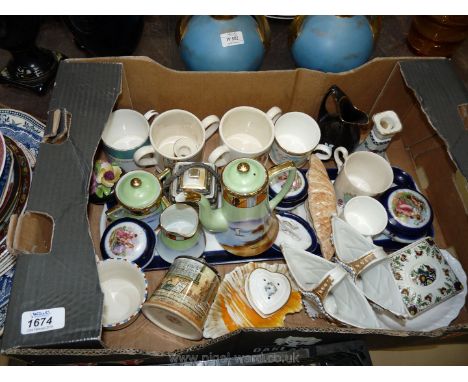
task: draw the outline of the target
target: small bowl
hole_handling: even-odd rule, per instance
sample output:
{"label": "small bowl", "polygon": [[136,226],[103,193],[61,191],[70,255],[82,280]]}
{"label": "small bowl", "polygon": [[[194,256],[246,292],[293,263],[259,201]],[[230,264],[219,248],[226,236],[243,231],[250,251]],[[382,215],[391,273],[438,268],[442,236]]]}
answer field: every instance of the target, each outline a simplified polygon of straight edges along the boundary
{"label": "small bowl", "polygon": [[128,261],[117,259],[111,259],[98,262],[97,267],[101,288],[104,295],[104,302],[102,318],[102,325],[104,329],[111,330],[116,330],[121,329],[129,325],[136,320],[147,297],[147,281],[145,275],[139,266]]}
{"label": "small bowl", "polygon": [[140,220],[132,218],[123,218],[115,221],[106,228],[102,236],[100,244],[101,253],[104,259],[122,259],[134,263],[143,269],[150,264],[153,257],[156,239],[154,231],[144,222]]}
{"label": "small bowl", "polygon": [[[276,208],[279,210],[283,210],[287,211],[295,208],[306,201],[307,197],[308,183],[305,174],[307,170],[299,169],[296,172],[296,177],[290,190],[286,195],[279,203]],[[280,191],[287,178],[287,172],[284,172],[284,178],[283,173],[278,177],[276,177],[270,180],[269,189],[269,198],[273,199]]]}
{"label": "small bowl", "polygon": [[379,199],[387,212],[388,218],[388,223],[385,231],[392,235],[411,239],[420,237],[427,233],[432,224],[433,216],[431,205],[424,195],[417,191],[409,188],[402,188],[397,186],[391,188],[384,193]]}
{"label": "small bowl", "polygon": [[380,234],[386,227],[388,222],[387,211],[378,200],[368,196],[356,196],[348,201],[343,210],[343,218],[361,234],[365,236],[374,236]]}

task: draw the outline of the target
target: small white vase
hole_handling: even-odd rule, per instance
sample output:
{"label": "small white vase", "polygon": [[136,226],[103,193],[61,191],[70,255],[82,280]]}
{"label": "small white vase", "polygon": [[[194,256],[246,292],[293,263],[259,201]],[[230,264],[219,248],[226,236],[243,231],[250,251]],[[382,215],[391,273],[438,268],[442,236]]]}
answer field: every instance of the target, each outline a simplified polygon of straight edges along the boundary
{"label": "small white vase", "polygon": [[372,118],[374,123],[373,127],[366,138],[358,147],[355,151],[370,151],[382,156],[384,156],[387,148],[391,141],[394,135],[402,130],[402,125],[397,114],[393,111],[385,111],[380,113],[374,114]]}

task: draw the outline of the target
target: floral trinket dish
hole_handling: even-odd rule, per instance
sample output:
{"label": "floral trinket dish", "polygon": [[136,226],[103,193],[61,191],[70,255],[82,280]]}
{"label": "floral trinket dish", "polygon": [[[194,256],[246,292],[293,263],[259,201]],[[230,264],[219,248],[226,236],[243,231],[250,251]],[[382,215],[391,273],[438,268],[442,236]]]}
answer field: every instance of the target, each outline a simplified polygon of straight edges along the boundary
{"label": "floral trinket dish", "polygon": [[104,259],[121,259],[129,261],[136,264],[143,269],[150,263],[153,257],[156,239],[154,231],[145,223],[137,219],[131,218],[123,218],[115,221],[107,227],[102,236],[100,246],[101,252]]}
{"label": "floral trinket dish", "polygon": [[434,306],[454,296],[462,291],[464,287],[444,257],[432,238],[426,237],[411,244],[405,247],[391,255],[391,266],[396,283],[399,289],[404,304],[411,318],[418,316]]}
{"label": "floral trinket dish", "polygon": [[430,204],[426,197],[419,192],[415,190],[407,188],[402,188],[397,186],[389,189],[380,197],[380,201],[387,211],[388,217],[388,221],[386,231],[391,235],[416,238],[420,238],[427,233],[432,224],[433,214]]}

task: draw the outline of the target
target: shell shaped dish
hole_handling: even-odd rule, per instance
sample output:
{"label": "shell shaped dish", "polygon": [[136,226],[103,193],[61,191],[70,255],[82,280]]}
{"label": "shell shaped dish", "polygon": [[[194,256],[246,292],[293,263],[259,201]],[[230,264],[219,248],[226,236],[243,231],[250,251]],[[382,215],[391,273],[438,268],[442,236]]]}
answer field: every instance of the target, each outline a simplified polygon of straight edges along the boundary
{"label": "shell shaped dish", "polygon": [[[241,328],[265,328],[280,327],[284,326],[284,321],[287,314],[300,312],[302,309],[302,298],[297,286],[290,275],[285,264],[251,263],[237,267],[225,276],[219,288],[218,293],[208,315],[204,328],[204,338],[216,338]],[[291,294],[286,304],[267,318],[261,317],[249,303],[245,290],[245,284],[252,271],[259,268],[263,268],[270,272],[281,273],[287,277],[291,285]]]}

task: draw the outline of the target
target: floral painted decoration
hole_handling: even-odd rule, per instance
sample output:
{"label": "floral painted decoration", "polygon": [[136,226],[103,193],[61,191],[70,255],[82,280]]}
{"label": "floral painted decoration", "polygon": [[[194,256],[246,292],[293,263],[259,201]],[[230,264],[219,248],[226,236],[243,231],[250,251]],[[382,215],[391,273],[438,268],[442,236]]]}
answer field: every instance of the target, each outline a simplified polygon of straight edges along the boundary
{"label": "floral painted decoration", "polygon": [[127,256],[127,251],[132,250],[135,246],[134,239],[136,239],[138,235],[134,232],[129,229],[125,226],[116,229],[112,232],[109,241],[110,247],[113,254],[120,256]]}
{"label": "floral painted decoration", "polygon": [[391,266],[395,281],[400,291],[403,302],[406,305],[409,315],[413,317],[422,313],[431,307],[448,299],[463,290],[464,286],[458,279],[432,238],[428,237],[416,242],[398,251],[391,255]]}
{"label": "floral painted decoration", "polygon": [[99,198],[103,198],[110,195],[115,184],[120,178],[122,172],[121,168],[106,161],[98,160],[95,163],[94,170],[92,175],[91,190],[91,194],[96,194]]}
{"label": "floral painted decoration", "polygon": [[392,204],[392,211],[395,216],[400,220],[409,224],[416,227],[421,225],[426,222],[428,213],[427,208],[424,201],[411,192],[402,191],[398,193],[393,197]]}

